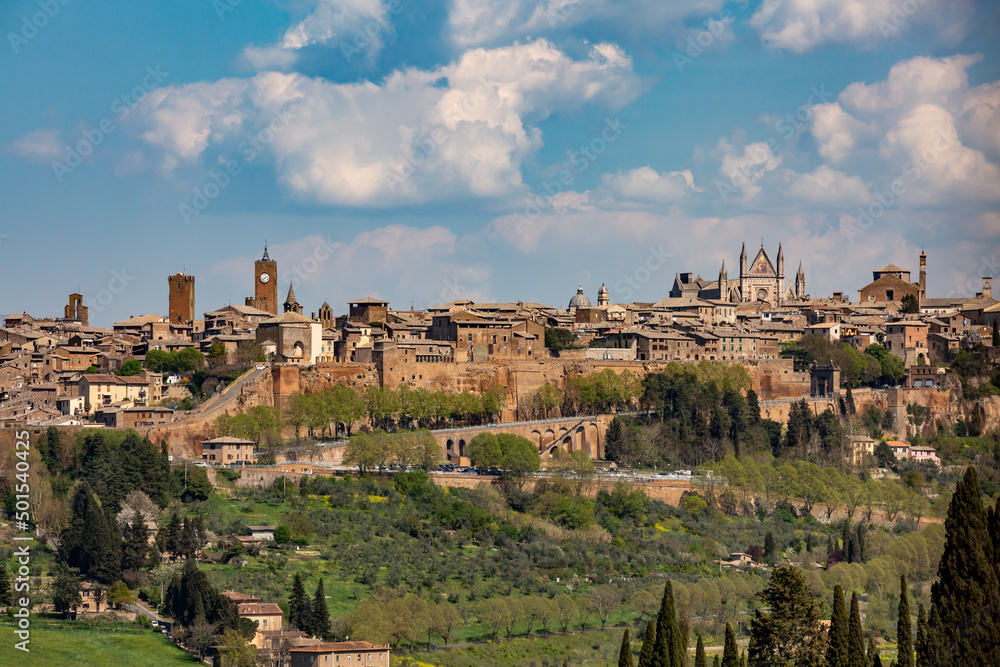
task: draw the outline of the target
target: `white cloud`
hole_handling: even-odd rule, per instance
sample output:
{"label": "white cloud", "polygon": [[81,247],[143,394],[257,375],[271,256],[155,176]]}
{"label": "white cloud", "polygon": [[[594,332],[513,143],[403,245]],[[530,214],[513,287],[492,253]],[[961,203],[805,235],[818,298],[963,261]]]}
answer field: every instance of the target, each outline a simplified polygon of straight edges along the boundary
{"label": "white cloud", "polygon": [[782,164],[783,157],[774,155],[767,142],[757,142],[746,145],[741,153],[724,138],[719,140],[716,152],[722,156],[719,171],[729,186],[742,190],[743,196],[748,199],[752,199],[761,191],[761,187],[755,184],[767,173],[774,170]]}
{"label": "white cloud", "polygon": [[457,62],[431,71],[412,69],[394,72],[383,83],[338,84],[297,74],[264,72],[250,79],[225,79],[212,83],[197,83],[154,91],[137,107],[136,120],[142,141],[163,151],[165,166],[198,161],[210,145],[236,141],[262,129],[276,114],[288,114],[292,120],[266,147],[284,185],[299,199],[325,204],[386,206],[462,196],[497,197],[522,190],[521,163],[543,145],[538,122],[556,113],[572,112],[589,103],[612,111],[630,102],[640,91],[630,58],[615,45],[597,44],[585,60],[573,60],[544,40],[490,50],[477,49],[466,52]]}
{"label": "white cloud", "polygon": [[299,50],[317,44],[339,44],[344,55],[350,59],[359,53],[364,53],[370,59],[374,58],[384,46],[386,35],[393,33],[392,12],[385,0],[312,0],[313,9],[302,21],[287,30],[278,44],[264,47],[246,46],[239,59],[241,65],[254,70],[270,69],[287,72],[298,62]]}
{"label": "white cloud", "polygon": [[627,28],[629,32],[640,31],[660,35],[666,30],[682,33],[684,19],[702,19],[719,15],[724,4],[723,0],[677,0],[670,2],[659,0],[451,0],[448,18],[452,41],[459,47],[493,44],[508,40],[551,33],[589,22],[600,22],[604,25],[615,24]]}
{"label": "white cloud", "polygon": [[786,195],[792,198],[811,203],[844,206],[859,205],[868,201],[870,197],[868,189],[860,178],[842,173],[825,165],[821,165],[811,172],[799,174],[791,170],[785,171],[788,184]]}
{"label": "white cloud", "polygon": [[932,27],[936,35],[948,42],[953,42],[963,36],[973,15],[974,3],[968,0],[764,0],[749,21],[759,34],[763,43],[768,47],[802,53],[827,44],[855,44],[863,48],[870,48],[897,37],[915,27]]}
{"label": "white cloud", "polygon": [[11,151],[18,156],[31,161],[43,163],[64,159],[65,149],[60,138],[60,133],[56,130],[45,128],[39,128],[14,140],[10,146]]}
{"label": "white cloud", "polygon": [[613,174],[602,174],[604,189],[615,199],[641,202],[662,203],[676,203],[684,200],[694,192],[700,192],[704,189],[695,186],[693,176],[690,170],[667,172],[662,174],[647,166]]}
{"label": "white cloud", "polygon": [[970,88],[966,69],[983,58],[978,55],[959,55],[937,59],[918,57],[895,64],[884,80],[871,83],[854,83],[846,87],[835,102],[815,108],[810,128],[820,156],[845,171],[854,171],[881,190],[895,182],[903,189],[897,203],[906,205],[941,206],[972,201],[996,201],[1000,196],[1000,170],[995,162],[1000,152],[1000,81]]}

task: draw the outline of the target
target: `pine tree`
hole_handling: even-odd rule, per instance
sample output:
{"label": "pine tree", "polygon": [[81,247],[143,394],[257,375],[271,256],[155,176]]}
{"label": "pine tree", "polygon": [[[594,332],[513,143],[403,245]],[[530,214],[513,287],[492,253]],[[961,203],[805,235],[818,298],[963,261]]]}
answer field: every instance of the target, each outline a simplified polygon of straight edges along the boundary
{"label": "pine tree", "polygon": [[638,667],[653,667],[655,638],[656,638],[656,629],[653,620],[649,620],[646,629],[640,652]]}
{"label": "pine tree", "polygon": [[819,609],[801,572],[793,567],[776,567],[772,574],[768,586],[760,595],[764,606],[770,610],[766,613],[757,608],[751,621],[748,663],[751,667],[786,667],[790,665],[813,665],[821,663],[825,645],[820,628]]}
{"label": "pine tree", "polygon": [[740,661],[740,667],[747,667],[747,656],[746,652],[742,652],[741,654]]}
{"label": "pine tree", "polygon": [[874,636],[871,636],[869,640],[867,659],[866,664],[870,667],[883,667],[881,661],[878,650],[875,643]]}
{"label": "pine tree", "polygon": [[906,578],[904,573],[901,577],[900,584],[901,588],[898,608],[897,637],[898,652],[897,667],[914,667],[913,660],[912,630]]}
{"label": "pine tree", "polygon": [[296,571],[293,581],[292,590],[289,596],[289,624],[294,627],[304,631],[308,625],[311,612],[310,605],[301,576]]}
{"label": "pine tree", "polygon": [[924,662],[935,666],[986,665],[996,660],[997,649],[1000,645],[1000,623],[995,622],[1000,609],[1000,567],[997,562],[996,547],[987,527],[997,520],[992,515],[988,516],[983,505],[976,467],[970,466],[957,486],[951,500],[945,525],[946,542],[939,564],[938,579],[931,588],[932,605],[927,626],[927,646]]}
{"label": "pine tree", "polygon": [[634,667],[630,638],[628,629],[625,629],[619,654],[618,663],[618,667]]}
{"label": "pine tree", "polygon": [[827,651],[827,667],[849,667],[848,656],[848,629],[849,621],[844,601],[843,590],[839,583],[834,588],[833,609],[829,634],[829,645]]}
{"label": "pine tree", "polygon": [[929,667],[925,658],[927,650],[927,624],[926,611],[923,603],[921,602],[918,607],[918,614],[917,631],[914,646],[916,656],[915,667]]}
{"label": "pine tree", "polygon": [[695,659],[695,663],[694,667],[707,667],[707,664],[705,650],[703,639],[700,633],[697,635]]}
{"label": "pine tree", "polygon": [[852,667],[864,667],[866,660],[864,641],[859,609],[859,600],[856,592],[853,592],[851,601],[849,627],[848,632],[848,664]]}
{"label": "pine tree", "polygon": [[734,632],[731,624],[727,622],[725,630],[724,650],[721,665],[721,667],[739,667],[739,655]]}
{"label": "pine tree", "polygon": [[310,622],[310,630],[312,635],[327,641],[331,634],[331,621],[325,595],[323,580],[320,578],[314,597],[314,602]]}

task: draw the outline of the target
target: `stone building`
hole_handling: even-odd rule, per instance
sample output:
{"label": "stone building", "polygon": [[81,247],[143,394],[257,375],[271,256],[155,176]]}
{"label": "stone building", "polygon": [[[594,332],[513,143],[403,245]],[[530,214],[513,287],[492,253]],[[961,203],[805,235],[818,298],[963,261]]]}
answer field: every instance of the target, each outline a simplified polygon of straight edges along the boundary
{"label": "stone building", "polygon": [[267,247],[265,246],[262,259],[255,262],[254,271],[255,278],[254,283],[254,297],[247,297],[244,304],[277,316],[278,312],[277,263],[269,258]]}
{"label": "stone building", "polygon": [[911,272],[893,264],[873,271],[873,281],[859,290],[859,298],[862,303],[883,302],[901,303],[903,298],[910,295],[917,299],[919,304],[923,304],[926,297],[926,254],[922,251],[919,258],[919,283],[910,283]]}
{"label": "stone building", "polygon": [[169,293],[169,322],[176,324],[192,324],[195,319],[195,277],[179,273],[168,277]]}
{"label": "stone building", "polygon": [[290,363],[304,365],[311,365],[316,363],[322,355],[322,324],[295,312],[286,312],[281,315],[265,320],[258,325],[256,332],[256,342],[264,348],[266,352],[273,355],[274,361],[281,363]]}
{"label": "stone building", "polygon": [[227,436],[205,440],[202,444],[202,459],[209,463],[221,465],[253,463],[253,454],[255,445],[253,441]]}
{"label": "stone building", "polygon": [[360,641],[322,643],[312,646],[307,646],[291,649],[291,667],[365,667],[388,667],[390,663],[390,648],[386,646]]}
{"label": "stone building", "polygon": [[81,326],[85,327],[89,326],[88,306],[83,305],[83,298],[81,294],[77,293],[69,294],[69,302],[64,309],[64,321],[79,322]]}

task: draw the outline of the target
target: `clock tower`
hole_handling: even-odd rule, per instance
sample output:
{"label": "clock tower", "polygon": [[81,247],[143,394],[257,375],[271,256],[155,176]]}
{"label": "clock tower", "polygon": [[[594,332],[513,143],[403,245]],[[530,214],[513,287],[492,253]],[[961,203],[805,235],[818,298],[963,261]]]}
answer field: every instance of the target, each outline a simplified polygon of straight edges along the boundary
{"label": "clock tower", "polygon": [[262,258],[255,262],[254,298],[246,298],[246,305],[277,315],[278,311],[277,263],[269,258],[266,245]]}

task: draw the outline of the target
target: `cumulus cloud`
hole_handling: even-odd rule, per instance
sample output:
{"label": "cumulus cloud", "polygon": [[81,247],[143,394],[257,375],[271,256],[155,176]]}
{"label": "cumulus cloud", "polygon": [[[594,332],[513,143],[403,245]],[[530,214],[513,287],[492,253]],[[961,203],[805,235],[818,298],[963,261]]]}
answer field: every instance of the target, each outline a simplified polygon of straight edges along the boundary
{"label": "cumulus cloud", "polygon": [[547,34],[589,22],[600,22],[604,25],[618,25],[626,28],[631,32],[639,31],[660,34],[665,30],[683,32],[682,26],[685,19],[703,19],[721,12],[724,2],[720,0],[678,0],[671,2],[656,0],[452,0],[449,8],[448,21],[453,43],[460,47],[494,44],[506,40]]}
{"label": "cumulus cloud", "polygon": [[996,201],[1000,196],[1000,170],[995,163],[1000,147],[1000,81],[970,87],[966,69],[981,60],[980,55],[959,55],[938,59],[919,57],[896,63],[883,81],[853,83],[844,89],[835,102],[815,108],[810,129],[821,157],[882,187],[897,180],[906,191],[900,198],[915,205],[946,205],[950,203],[976,201]]}
{"label": "cumulus cloud", "polygon": [[325,204],[387,206],[461,196],[492,197],[507,195],[522,189],[520,165],[543,145],[538,122],[554,114],[575,111],[584,104],[614,110],[636,98],[640,90],[631,60],[618,46],[598,43],[584,60],[574,60],[544,40],[490,50],[476,49],[464,53],[456,62],[430,71],[414,69],[393,72],[385,81],[338,84],[297,74],[263,72],[250,79],[225,79],[212,83],[196,83],[154,91],[143,100],[134,115],[141,140],[161,150],[165,167],[199,160],[211,146],[237,140],[266,126],[276,115],[291,118],[286,128],[275,133],[267,148],[284,186],[298,199]]}
{"label": "cumulus cloud", "polygon": [[741,190],[745,199],[752,199],[763,189],[756,184],[769,172],[774,170],[782,164],[783,156],[773,154],[771,147],[765,142],[756,142],[748,144],[740,152],[723,137],[719,142],[715,152],[721,155],[720,175],[724,178],[727,185]]}
{"label": "cumulus cloud", "polygon": [[312,11],[301,21],[288,29],[277,44],[262,47],[246,46],[238,62],[244,66],[256,70],[270,69],[287,72],[297,63],[300,50],[313,45],[331,45],[340,44],[346,55],[351,56],[363,50],[369,59],[374,58],[384,46],[385,37],[392,32],[392,12],[385,0],[312,0]]}
{"label": "cumulus cloud", "polygon": [[932,27],[937,35],[951,43],[963,36],[973,14],[974,3],[969,0],[764,0],[749,21],[767,47],[801,53],[829,44],[854,44],[864,48],[870,48],[892,39],[916,27]]}
{"label": "cumulus cloud", "polygon": [[825,165],[821,165],[811,172],[799,174],[791,170],[785,171],[788,184],[786,195],[794,199],[812,203],[843,206],[852,205],[859,205],[869,200],[870,196],[868,189],[860,178],[842,173]]}
{"label": "cumulus cloud", "polygon": [[59,131],[47,128],[40,128],[14,140],[9,148],[15,154],[27,160],[42,163],[48,163],[55,160],[59,160],[64,157],[65,149],[61,141]]}
{"label": "cumulus cloud", "polygon": [[660,173],[648,166],[612,174],[602,174],[604,189],[617,200],[658,203],[679,203],[695,192],[701,192],[704,188],[696,187],[691,170]]}

